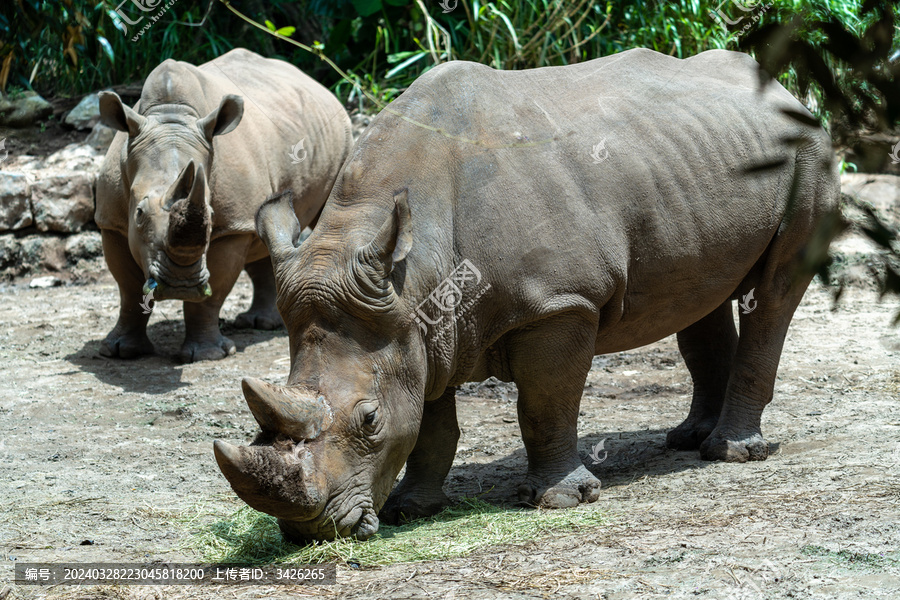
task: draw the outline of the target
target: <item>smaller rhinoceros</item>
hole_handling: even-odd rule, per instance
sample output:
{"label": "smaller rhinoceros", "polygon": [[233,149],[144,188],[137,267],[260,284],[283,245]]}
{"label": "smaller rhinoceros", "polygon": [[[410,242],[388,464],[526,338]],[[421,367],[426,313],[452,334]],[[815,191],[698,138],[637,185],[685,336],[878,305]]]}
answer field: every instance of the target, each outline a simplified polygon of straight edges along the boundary
{"label": "smaller rhinoceros", "polygon": [[101,120],[119,131],[107,154],[98,182],[95,220],[101,229],[105,259],[119,287],[121,306],[117,324],[102,343],[100,351],[104,356],[127,358],[154,352],[146,331],[149,300],[183,300],[186,338],[177,357],[183,362],[223,358],[235,351],[235,344],[219,332],[219,310],[243,268],[255,286],[251,308],[236,319],[235,326],[274,329],[282,323],[275,307],[274,281],[268,252],[255,233],[254,215],[267,195],[289,188],[299,193],[295,205],[297,218],[305,226],[314,224],[352,144],[349,117],[333,94],[298,69],[282,61],[263,58],[247,50],[237,49],[200,66],[167,59],[149,74],[138,104],[130,110],[115,93],[101,93]]}

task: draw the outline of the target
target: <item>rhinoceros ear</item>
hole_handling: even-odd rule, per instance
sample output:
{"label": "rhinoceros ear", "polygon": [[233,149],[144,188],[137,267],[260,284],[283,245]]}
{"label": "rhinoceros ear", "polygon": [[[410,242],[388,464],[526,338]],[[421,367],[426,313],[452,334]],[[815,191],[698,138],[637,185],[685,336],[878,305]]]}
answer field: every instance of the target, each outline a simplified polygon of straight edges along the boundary
{"label": "rhinoceros ear", "polygon": [[115,92],[104,91],[99,93],[99,99],[100,119],[103,124],[114,129],[128,133],[130,137],[135,137],[147,119],[124,104]]}
{"label": "rhinoceros ear", "polygon": [[227,134],[236,128],[242,119],[243,111],[243,99],[239,96],[230,94],[223,97],[219,106],[208,115],[197,121],[197,125],[203,133],[207,140],[211,142],[214,136]]}
{"label": "rhinoceros ear", "polygon": [[379,271],[386,277],[390,275],[395,265],[406,258],[412,246],[411,215],[408,200],[408,189],[404,188],[394,194],[394,210],[390,217],[386,220],[373,240],[359,251],[360,259],[367,262]]}
{"label": "rhinoceros ear", "polygon": [[257,234],[267,247],[274,265],[292,256],[299,246],[301,241],[301,231],[300,224],[294,211],[292,191],[289,190],[269,197],[258,210],[255,219]]}

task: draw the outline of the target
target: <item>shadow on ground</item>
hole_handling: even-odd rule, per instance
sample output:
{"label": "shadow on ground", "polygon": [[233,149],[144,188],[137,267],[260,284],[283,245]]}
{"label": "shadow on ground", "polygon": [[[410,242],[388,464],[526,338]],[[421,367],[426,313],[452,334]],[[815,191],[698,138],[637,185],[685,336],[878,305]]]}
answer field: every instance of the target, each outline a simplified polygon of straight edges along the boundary
{"label": "shadow on ground", "polygon": [[[94,374],[99,380],[128,392],[147,393],[153,395],[164,394],[189,385],[182,381],[182,365],[174,358],[184,339],[184,323],[175,319],[151,323],[148,329],[148,336],[154,344],[155,354],[128,360],[107,358],[98,354],[102,336],[85,342],[81,349],[66,356],[66,360],[80,369]],[[221,332],[234,342],[239,354],[252,345],[265,342],[279,336],[287,335],[283,329],[272,331],[234,328],[232,324],[220,321]]]}
{"label": "shadow on ground", "polygon": [[[597,432],[581,436],[578,448],[589,448],[599,440],[605,440],[605,450],[598,454],[602,457],[605,453],[607,458],[595,466],[587,452],[583,452],[581,458],[586,468],[602,481],[602,488],[599,503],[610,495],[609,490],[628,484],[643,477],[656,477],[687,470],[704,468],[714,463],[700,459],[699,451],[677,451],[666,448],[665,441],[668,428],[619,432]],[[445,490],[452,499],[464,497],[478,497],[488,502],[513,505],[517,502],[517,487],[524,479],[527,469],[527,457],[523,446],[512,453],[487,463],[468,463],[454,465],[449,474]],[[770,443],[770,455],[778,450],[778,443]]]}

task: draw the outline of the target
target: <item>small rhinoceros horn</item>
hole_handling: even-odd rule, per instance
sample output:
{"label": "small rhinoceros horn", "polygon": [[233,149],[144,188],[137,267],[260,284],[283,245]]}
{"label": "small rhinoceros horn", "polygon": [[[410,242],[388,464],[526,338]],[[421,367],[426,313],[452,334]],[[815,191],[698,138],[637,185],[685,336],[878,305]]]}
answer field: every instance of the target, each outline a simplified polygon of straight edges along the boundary
{"label": "small rhinoceros horn", "polygon": [[206,197],[206,188],[205,173],[202,164],[196,166],[192,160],[183,170],[167,194],[167,199],[172,202],[169,219],[167,241],[168,254],[173,261],[184,266],[193,264],[200,259],[209,242],[211,230],[211,210]]}
{"label": "small rhinoceros horn", "polygon": [[279,433],[286,435],[297,441],[314,439],[331,425],[334,419],[331,407],[321,395],[317,396],[304,388],[276,386],[255,378],[243,378],[242,385],[244,396],[252,413],[260,426],[265,431]]}

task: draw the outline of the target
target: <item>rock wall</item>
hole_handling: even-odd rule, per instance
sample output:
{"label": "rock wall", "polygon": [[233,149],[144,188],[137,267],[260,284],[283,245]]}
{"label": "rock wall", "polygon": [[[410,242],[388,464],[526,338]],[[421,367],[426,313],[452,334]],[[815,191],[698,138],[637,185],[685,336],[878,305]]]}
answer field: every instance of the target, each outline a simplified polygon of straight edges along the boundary
{"label": "rock wall", "polygon": [[0,266],[0,279],[6,280],[40,271],[70,271],[84,261],[91,261],[102,255],[100,235],[93,221],[95,202],[96,178],[105,155],[105,149],[111,139],[109,132],[95,131],[105,126],[97,125],[88,143],[70,145],[44,158],[24,155],[8,158],[0,164]]}

